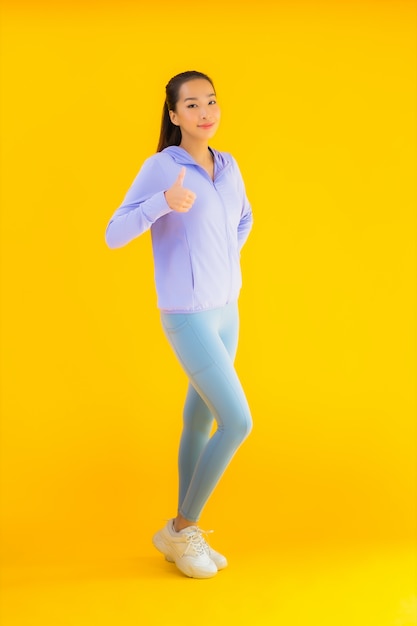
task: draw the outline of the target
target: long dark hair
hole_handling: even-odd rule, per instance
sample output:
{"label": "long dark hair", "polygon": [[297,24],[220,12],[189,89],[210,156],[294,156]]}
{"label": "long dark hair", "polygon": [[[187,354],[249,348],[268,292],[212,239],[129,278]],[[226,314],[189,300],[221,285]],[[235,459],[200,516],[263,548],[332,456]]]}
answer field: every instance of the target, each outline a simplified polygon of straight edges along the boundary
{"label": "long dark hair", "polygon": [[181,142],[181,132],[180,128],[172,123],[169,114],[170,110],[174,111],[179,98],[179,92],[182,84],[194,79],[204,79],[211,83],[213,87],[213,91],[215,91],[213,83],[211,79],[205,74],[194,70],[181,73],[171,78],[166,87],[166,97],[163,108],[160,135],[157,150],[158,153],[168,146],[178,146]]}

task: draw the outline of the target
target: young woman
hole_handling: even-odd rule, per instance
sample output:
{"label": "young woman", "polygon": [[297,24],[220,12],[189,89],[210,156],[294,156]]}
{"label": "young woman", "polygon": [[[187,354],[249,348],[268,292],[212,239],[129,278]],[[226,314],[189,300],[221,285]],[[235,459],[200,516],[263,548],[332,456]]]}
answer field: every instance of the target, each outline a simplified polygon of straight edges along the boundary
{"label": "young woman", "polygon": [[[208,146],[219,125],[220,111],[212,81],[204,74],[191,70],[173,77],[167,84],[158,152],[146,160],[123,201],[110,220],[106,232],[106,242],[111,249],[123,246],[146,231],[151,229],[157,295],[163,329],[189,381],[183,416],[183,428],[179,451],[179,494],[177,515],[153,536],[153,544],[186,575],[196,578],[210,578],[227,565],[227,559],[209,546],[197,524],[202,510],[237,449],[251,431],[252,423],[249,407],[234,367],[238,336],[238,297],[241,286],[240,253],[252,226],[252,212],[237,163],[231,155]],[[210,437],[213,419],[217,422],[217,431]]]}

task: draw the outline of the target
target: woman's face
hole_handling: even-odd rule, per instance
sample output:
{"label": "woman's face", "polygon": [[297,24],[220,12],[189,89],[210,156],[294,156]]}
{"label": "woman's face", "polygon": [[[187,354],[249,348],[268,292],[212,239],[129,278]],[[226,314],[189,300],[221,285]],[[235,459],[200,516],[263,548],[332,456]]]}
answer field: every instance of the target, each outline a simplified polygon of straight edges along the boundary
{"label": "woman's face", "polygon": [[218,127],[220,119],[220,111],[214,91],[214,89],[210,82],[204,79],[193,79],[182,84],[179,93],[179,98],[174,111],[169,111],[171,120],[174,124],[180,127],[183,139],[202,140],[206,141],[214,135]]}

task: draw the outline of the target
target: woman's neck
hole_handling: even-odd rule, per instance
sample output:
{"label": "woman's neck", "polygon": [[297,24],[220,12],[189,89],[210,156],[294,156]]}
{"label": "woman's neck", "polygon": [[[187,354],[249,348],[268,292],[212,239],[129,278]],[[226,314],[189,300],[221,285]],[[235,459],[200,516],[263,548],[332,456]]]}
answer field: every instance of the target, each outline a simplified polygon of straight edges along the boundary
{"label": "woman's neck", "polygon": [[206,165],[212,161],[212,155],[208,147],[207,143],[202,144],[200,143],[196,144],[194,143],[181,141],[180,147],[187,151],[198,164]]}

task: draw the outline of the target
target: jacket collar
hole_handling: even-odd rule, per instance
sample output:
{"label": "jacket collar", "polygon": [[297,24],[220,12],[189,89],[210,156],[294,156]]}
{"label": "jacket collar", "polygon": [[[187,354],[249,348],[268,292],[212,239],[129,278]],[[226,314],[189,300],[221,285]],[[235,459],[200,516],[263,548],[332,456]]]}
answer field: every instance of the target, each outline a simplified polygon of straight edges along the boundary
{"label": "jacket collar", "polygon": [[[191,155],[187,151],[182,148],[178,146],[170,146],[166,148],[161,152],[169,154],[177,163],[183,165],[198,165]],[[219,173],[223,170],[230,166],[230,161],[227,156],[220,152],[210,147],[209,148],[213,154],[215,163],[215,170]]]}

